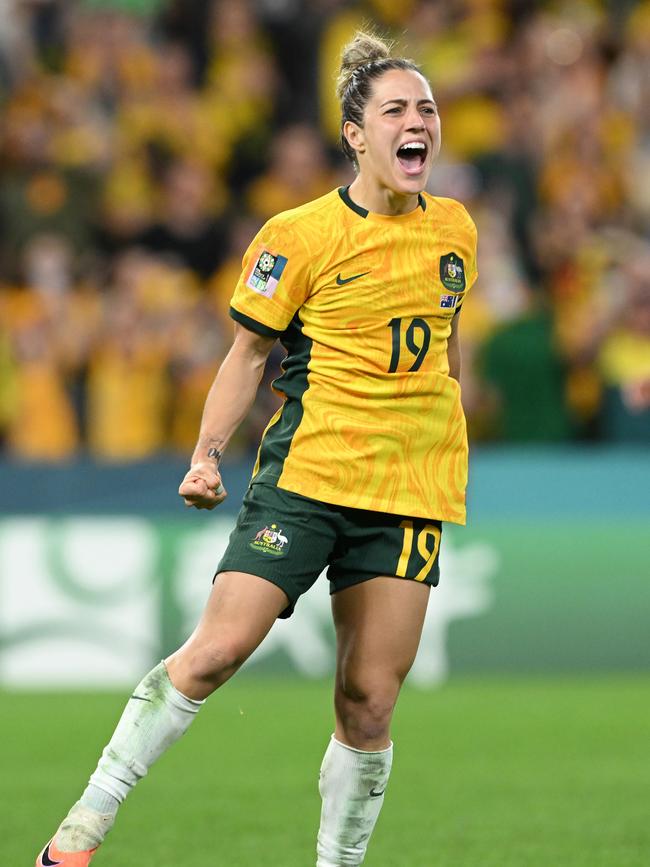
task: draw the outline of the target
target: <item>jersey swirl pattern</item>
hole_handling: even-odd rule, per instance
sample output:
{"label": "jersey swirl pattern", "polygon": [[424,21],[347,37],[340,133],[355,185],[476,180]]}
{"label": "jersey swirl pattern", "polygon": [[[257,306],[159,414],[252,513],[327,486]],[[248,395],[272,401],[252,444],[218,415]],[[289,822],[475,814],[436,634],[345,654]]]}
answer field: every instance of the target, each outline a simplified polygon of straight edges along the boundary
{"label": "jersey swirl pattern", "polygon": [[[370,213],[354,204],[343,187],[297,209],[276,215],[262,228],[244,256],[242,274],[231,302],[231,317],[260,334],[279,337],[287,351],[282,374],[272,385],[284,398],[283,405],[271,420],[261,442],[252,483],[268,483],[324,502],[387,513],[464,523],[468,447],[458,383],[449,376],[447,345],[452,322],[476,276],[476,227],[462,205],[454,200],[421,195],[419,208],[403,216],[386,216]],[[252,280],[270,258],[286,262],[272,294],[251,290]]]}

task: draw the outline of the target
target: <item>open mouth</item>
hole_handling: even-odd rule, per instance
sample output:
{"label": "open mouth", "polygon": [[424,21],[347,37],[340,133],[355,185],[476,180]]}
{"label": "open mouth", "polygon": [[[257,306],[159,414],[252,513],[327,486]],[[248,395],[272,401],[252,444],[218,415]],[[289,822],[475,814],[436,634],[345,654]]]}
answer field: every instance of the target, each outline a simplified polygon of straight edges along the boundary
{"label": "open mouth", "polygon": [[397,151],[397,158],[400,165],[404,172],[409,175],[415,175],[420,173],[424,166],[427,154],[427,147],[424,142],[414,141],[403,144]]}

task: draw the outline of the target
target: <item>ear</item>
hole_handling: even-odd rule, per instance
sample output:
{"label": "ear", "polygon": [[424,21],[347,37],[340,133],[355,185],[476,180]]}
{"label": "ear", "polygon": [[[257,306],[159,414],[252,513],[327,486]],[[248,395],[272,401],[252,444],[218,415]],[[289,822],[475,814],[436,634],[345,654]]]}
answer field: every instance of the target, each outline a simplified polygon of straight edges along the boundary
{"label": "ear", "polygon": [[366,148],[364,132],[363,128],[351,121],[346,121],[343,126],[343,133],[351,148],[358,154],[364,153]]}

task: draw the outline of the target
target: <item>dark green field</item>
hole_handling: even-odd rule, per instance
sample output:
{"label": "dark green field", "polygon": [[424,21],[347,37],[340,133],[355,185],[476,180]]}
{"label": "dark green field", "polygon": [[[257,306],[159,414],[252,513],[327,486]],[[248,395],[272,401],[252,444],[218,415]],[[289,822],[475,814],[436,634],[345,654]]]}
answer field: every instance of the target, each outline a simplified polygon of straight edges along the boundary
{"label": "dark green field", "polygon": [[[650,864],[650,679],[642,677],[574,680],[457,681],[430,694],[406,689],[395,720],[395,763],[384,809],[365,862],[370,867],[638,867]],[[318,768],[331,728],[329,684],[253,679],[243,674],[209,702],[186,737],[163,758],[125,804],[115,828],[93,862],[98,867],[172,867],[190,865],[217,867],[312,867],[319,803],[317,791]],[[29,867],[71,802],[78,796],[120,712],[125,696],[76,694],[41,695],[0,693],[0,811],[4,832],[2,864]]]}

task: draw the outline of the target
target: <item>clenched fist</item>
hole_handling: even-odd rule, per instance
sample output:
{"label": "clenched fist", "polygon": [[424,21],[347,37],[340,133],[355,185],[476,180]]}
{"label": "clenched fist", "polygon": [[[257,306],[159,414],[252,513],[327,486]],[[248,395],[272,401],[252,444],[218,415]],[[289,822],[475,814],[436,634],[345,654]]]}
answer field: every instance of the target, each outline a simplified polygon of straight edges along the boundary
{"label": "clenched fist", "polygon": [[215,468],[215,464],[211,461],[193,465],[185,476],[179,488],[179,495],[184,498],[185,506],[211,510],[226,498],[227,494],[222,484],[220,475]]}

